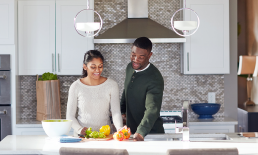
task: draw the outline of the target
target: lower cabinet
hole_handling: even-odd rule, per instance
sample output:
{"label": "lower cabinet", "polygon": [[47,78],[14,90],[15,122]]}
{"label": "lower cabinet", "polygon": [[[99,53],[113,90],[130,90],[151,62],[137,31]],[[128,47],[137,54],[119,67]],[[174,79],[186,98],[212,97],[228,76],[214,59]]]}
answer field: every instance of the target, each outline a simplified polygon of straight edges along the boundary
{"label": "lower cabinet", "polygon": [[190,133],[234,133],[235,131],[235,126],[234,124],[228,125],[219,125],[213,124],[215,125],[189,125]]}
{"label": "lower cabinet", "polygon": [[[25,127],[17,127],[15,133],[15,135],[46,135],[46,134],[43,128],[41,127],[31,127],[33,128]],[[73,135],[73,129],[71,129],[68,135]]]}
{"label": "lower cabinet", "polygon": [[[189,128],[189,132],[192,133],[234,133],[235,131],[235,126],[237,125],[237,121],[227,122],[202,122],[197,119],[197,120],[188,123]],[[175,133],[175,129],[174,128],[170,128],[170,129],[165,128],[165,133]],[[182,127],[181,125],[180,127]]]}
{"label": "lower cabinet", "polygon": [[18,127],[20,128],[16,128],[16,135],[46,135],[46,134],[41,126],[41,128],[22,128]]}
{"label": "lower cabinet", "polygon": [[237,127],[238,132],[248,132],[248,112],[242,109],[238,108],[238,129]]}
{"label": "lower cabinet", "polygon": [[258,105],[254,105],[256,106],[249,106],[243,107],[245,106],[240,106],[238,109],[238,119],[239,123],[238,128],[238,132],[258,132],[258,125],[257,121],[258,117]]}

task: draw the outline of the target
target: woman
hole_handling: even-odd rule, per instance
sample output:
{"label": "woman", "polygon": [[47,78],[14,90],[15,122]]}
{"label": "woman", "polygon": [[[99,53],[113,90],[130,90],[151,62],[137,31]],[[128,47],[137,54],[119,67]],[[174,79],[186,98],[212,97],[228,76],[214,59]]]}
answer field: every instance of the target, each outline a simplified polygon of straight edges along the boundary
{"label": "woman", "polygon": [[[104,59],[102,55],[99,51],[95,50],[91,50],[85,53],[83,64],[83,73],[82,78],[77,80],[70,86],[68,98],[67,109],[67,119],[73,120],[72,128],[74,129],[74,136],[78,136],[78,134],[84,135],[88,127],[92,127],[92,131],[99,131],[99,128],[104,125],[111,125],[109,116],[111,111],[114,124],[117,130],[123,127],[121,113],[120,109],[119,94],[118,84],[112,79],[100,76],[103,70],[103,65]],[[76,118],[77,107],[78,109],[78,117]]]}

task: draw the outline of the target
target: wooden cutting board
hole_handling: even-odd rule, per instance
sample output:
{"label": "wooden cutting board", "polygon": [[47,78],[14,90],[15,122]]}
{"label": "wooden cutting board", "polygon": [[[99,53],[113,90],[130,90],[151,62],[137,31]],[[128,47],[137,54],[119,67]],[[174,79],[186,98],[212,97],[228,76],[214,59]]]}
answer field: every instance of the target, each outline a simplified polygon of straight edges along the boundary
{"label": "wooden cutting board", "polygon": [[242,133],[242,136],[246,137],[258,137],[257,134],[258,136],[258,133],[256,132],[245,132],[247,133]]}
{"label": "wooden cutting board", "polygon": [[106,136],[106,138],[94,138],[96,139],[92,138],[82,138],[82,141],[107,141],[113,139],[113,134],[109,134],[111,135]]}

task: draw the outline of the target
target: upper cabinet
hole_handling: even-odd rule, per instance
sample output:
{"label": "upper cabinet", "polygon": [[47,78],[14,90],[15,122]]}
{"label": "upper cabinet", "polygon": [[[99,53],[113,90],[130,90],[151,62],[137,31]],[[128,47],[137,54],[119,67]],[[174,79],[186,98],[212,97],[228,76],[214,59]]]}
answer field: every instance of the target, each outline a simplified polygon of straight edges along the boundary
{"label": "upper cabinet", "polygon": [[50,72],[55,73],[55,1],[18,1],[18,41],[19,75],[31,75],[42,74],[45,72]]}
{"label": "upper cabinet", "polygon": [[[19,45],[18,49],[19,57],[19,75],[31,75],[42,74],[45,72],[51,72],[60,75],[80,75],[82,71],[84,53],[89,50],[94,48],[93,39],[80,36],[75,30],[74,25],[74,18],[77,13],[83,9],[86,9],[86,1],[77,1],[73,0],[67,1],[56,1],[19,1],[18,6],[18,39]],[[87,16],[88,21],[94,21],[93,13],[92,16]],[[91,4],[91,8],[93,8],[93,1]]]}
{"label": "upper cabinet", "polygon": [[[230,57],[229,34],[229,0],[186,0],[186,7],[194,10],[198,15],[200,19],[200,26],[197,32],[193,35],[189,37],[186,37],[186,43],[184,43],[183,62],[183,70],[184,74],[229,74],[230,70]],[[184,14],[184,20],[197,20],[196,15],[187,10]]]}
{"label": "upper cabinet", "polygon": [[14,0],[0,0],[0,44],[14,44]]}
{"label": "upper cabinet", "polygon": [[[79,35],[76,31],[74,27],[74,18],[78,12],[82,10],[87,8],[87,0],[81,1],[69,0],[71,1],[56,1],[56,46],[57,66],[56,70],[58,75],[77,75],[82,73],[82,68],[84,56],[85,52],[91,49],[94,49],[93,37],[83,37]],[[77,18],[77,22],[84,21],[92,22],[94,19],[93,11],[82,11]],[[92,0],[89,7],[93,9],[94,3]]]}

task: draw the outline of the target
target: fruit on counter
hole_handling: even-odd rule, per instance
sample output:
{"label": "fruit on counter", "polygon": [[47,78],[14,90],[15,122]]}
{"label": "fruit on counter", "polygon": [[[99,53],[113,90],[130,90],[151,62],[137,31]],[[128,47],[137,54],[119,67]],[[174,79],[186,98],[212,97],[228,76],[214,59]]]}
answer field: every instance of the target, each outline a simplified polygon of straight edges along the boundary
{"label": "fruit on counter", "polygon": [[122,131],[117,131],[119,132],[115,132],[113,136],[114,139],[120,141],[122,141],[124,139],[124,135]]}
{"label": "fruit on counter", "polygon": [[99,133],[96,131],[92,131],[94,132],[90,132],[92,133],[88,136],[91,138],[98,138],[99,137]]}
{"label": "fruit on counter", "polygon": [[106,138],[105,134],[102,132],[94,131],[93,132],[91,127],[90,127],[84,132],[86,133],[85,137],[88,138]]}
{"label": "fruit on counter", "polygon": [[108,136],[110,133],[110,126],[108,125],[104,125],[106,126],[102,126],[99,131],[104,133],[105,136]]}
{"label": "fruit on counter", "polygon": [[103,132],[99,132],[99,138],[106,138],[106,136]]}
{"label": "fruit on counter", "polygon": [[85,136],[86,138],[90,138],[90,134],[92,133],[92,128],[90,126],[85,132]]}
{"label": "fruit on counter", "polygon": [[124,139],[129,139],[131,134],[130,128],[126,127],[125,128],[120,131],[122,131],[124,135]]}

